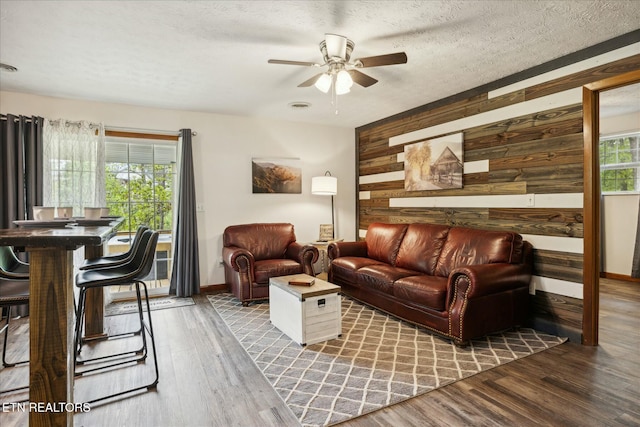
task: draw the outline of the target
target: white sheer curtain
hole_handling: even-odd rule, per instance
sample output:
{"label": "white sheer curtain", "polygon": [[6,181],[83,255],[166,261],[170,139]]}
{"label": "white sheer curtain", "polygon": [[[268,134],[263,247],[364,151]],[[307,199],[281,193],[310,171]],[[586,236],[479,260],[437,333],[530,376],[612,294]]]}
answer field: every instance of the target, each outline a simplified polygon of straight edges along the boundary
{"label": "white sheer curtain", "polygon": [[47,119],[44,124],[43,131],[43,206],[54,206],[73,207],[73,216],[84,216],[84,207],[105,207],[106,200],[105,187],[105,156],[104,125],[90,123],[86,121],[73,122],[64,119],[54,120]]}

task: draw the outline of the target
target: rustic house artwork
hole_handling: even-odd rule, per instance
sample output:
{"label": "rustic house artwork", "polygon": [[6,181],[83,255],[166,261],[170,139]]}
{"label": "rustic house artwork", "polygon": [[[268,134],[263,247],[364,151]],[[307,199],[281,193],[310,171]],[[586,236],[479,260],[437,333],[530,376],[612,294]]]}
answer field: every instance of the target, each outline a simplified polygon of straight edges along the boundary
{"label": "rustic house artwork", "polygon": [[404,185],[406,191],[440,190],[458,188],[462,188],[463,160],[462,138],[459,134],[424,141],[404,146],[404,170],[405,174]]}

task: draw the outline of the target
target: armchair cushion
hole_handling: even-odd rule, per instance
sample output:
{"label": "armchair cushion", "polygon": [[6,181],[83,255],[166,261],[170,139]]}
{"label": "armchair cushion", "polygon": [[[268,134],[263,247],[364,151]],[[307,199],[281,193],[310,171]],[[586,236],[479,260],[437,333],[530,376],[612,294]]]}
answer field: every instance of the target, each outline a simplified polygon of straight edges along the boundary
{"label": "armchair cushion", "polygon": [[281,224],[256,224],[238,225],[227,227],[223,236],[223,244],[225,247],[230,246],[234,246],[245,249],[251,253],[256,261],[268,259],[280,258],[284,258],[290,244],[296,241],[293,224]]}
{"label": "armchair cushion", "polygon": [[271,277],[275,277],[296,274],[301,274],[301,264],[296,261],[288,259],[270,259],[266,260],[256,261],[254,268],[254,279],[257,284],[268,284]]}
{"label": "armchair cushion", "polygon": [[225,280],[230,289],[245,306],[251,301],[267,299],[269,295],[268,290],[269,278],[302,273],[313,275],[313,264],[318,258],[318,249],[310,245],[304,245],[297,242],[293,225],[286,223],[256,223],[252,224],[236,225],[227,227],[223,234],[223,244],[222,257],[225,270]]}

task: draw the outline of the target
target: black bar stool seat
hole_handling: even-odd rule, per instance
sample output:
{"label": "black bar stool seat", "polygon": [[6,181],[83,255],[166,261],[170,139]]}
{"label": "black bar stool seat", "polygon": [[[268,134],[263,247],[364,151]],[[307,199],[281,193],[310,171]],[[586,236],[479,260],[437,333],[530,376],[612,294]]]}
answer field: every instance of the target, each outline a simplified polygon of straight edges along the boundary
{"label": "black bar stool seat", "polygon": [[[124,365],[129,365],[146,360],[148,354],[147,337],[151,340],[155,372],[155,378],[151,383],[121,391],[86,402],[91,403],[145,389],[151,389],[157,386],[159,376],[156,349],[149,303],[148,288],[143,280],[148,276],[152,268],[159,234],[157,231],[145,230],[138,240],[139,244],[131,261],[127,263],[105,268],[99,268],[83,271],[76,275],[76,287],[80,289],[76,319],[75,336],[75,350],[76,376],[81,376],[91,372],[101,371]],[[87,290],[91,289],[132,283],[135,287],[140,329],[136,331],[110,335],[107,340],[140,334],[142,342],[140,348],[89,359],[83,359],[79,357],[82,347],[82,329]],[[141,286],[144,291],[144,298],[146,305],[147,319],[145,323],[141,291]]]}
{"label": "black bar stool seat", "polygon": [[[3,367],[7,368],[28,363],[28,359],[19,361],[9,362],[7,358],[8,339],[11,316],[11,309],[16,306],[27,304],[29,301],[29,280],[10,280],[0,276],[0,312],[6,310],[6,321],[0,330],[0,333],[3,333],[3,340],[2,363]],[[0,394],[5,394],[27,389],[30,387],[28,385],[9,389],[0,390]]]}
{"label": "black bar stool seat", "polygon": [[107,268],[125,264],[132,261],[141,243],[140,238],[145,231],[150,229],[146,226],[140,225],[137,230],[129,250],[119,254],[109,255],[85,260],[79,270],[87,270],[99,268]]}

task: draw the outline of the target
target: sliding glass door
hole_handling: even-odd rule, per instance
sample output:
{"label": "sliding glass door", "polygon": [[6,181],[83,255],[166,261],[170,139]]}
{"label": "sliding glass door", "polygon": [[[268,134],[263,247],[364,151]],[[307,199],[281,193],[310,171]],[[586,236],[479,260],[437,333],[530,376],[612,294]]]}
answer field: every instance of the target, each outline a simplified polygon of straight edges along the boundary
{"label": "sliding glass door", "polygon": [[[106,173],[105,180],[107,205],[111,215],[125,217],[117,235],[108,242],[106,252],[111,253],[123,252],[129,249],[138,226],[144,225],[161,232],[157,248],[153,269],[146,281],[152,294],[167,294],[171,275],[171,267],[174,187],[176,180],[176,143],[116,137],[107,137],[105,143],[105,155]],[[129,285],[110,288],[110,299],[126,299],[132,296]]]}

